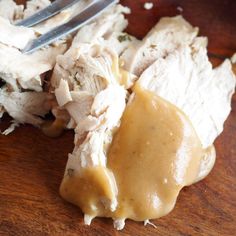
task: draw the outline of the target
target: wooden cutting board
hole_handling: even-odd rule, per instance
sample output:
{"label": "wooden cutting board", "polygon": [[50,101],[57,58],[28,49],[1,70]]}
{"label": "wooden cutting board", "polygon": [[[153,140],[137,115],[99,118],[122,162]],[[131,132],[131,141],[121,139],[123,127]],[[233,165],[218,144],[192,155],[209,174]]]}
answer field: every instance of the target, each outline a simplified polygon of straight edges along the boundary
{"label": "wooden cutting board", "polygon": [[[58,194],[58,190],[67,159],[67,153],[72,151],[73,145],[73,133],[69,131],[57,139],[51,139],[44,136],[38,129],[28,126],[22,126],[9,136],[0,136],[0,235],[8,236],[41,235],[80,235],[84,236],[133,235],[145,236],[150,235],[166,236],[199,235],[217,235],[221,236],[236,235],[236,141],[235,137],[236,131],[236,96],[234,96],[232,113],[226,123],[224,133],[216,140],[217,158],[216,164],[210,175],[204,181],[182,190],[175,208],[168,216],[152,221],[157,225],[156,229],[151,226],[144,227],[142,223],[127,221],[126,228],[121,232],[114,231],[112,221],[107,219],[96,219],[90,227],[84,225],[81,211],[76,207],[62,200]],[[159,0],[153,1],[154,7],[151,11],[144,10],[143,5],[146,1],[142,0],[123,0],[123,4],[132,8],[132,14],[128,17],[130,21],[128,31],[141,39],[162,16],[173,16],[180,13],[183,8],[182,14],[194,25],[200,27],[201,34],[209,37],[209,53],[214,64],[219,64],[223,58],[231,56],[236,50],[236,0]],[[0,126],[2,130],[7,125],[9,119],[5,118]]]}

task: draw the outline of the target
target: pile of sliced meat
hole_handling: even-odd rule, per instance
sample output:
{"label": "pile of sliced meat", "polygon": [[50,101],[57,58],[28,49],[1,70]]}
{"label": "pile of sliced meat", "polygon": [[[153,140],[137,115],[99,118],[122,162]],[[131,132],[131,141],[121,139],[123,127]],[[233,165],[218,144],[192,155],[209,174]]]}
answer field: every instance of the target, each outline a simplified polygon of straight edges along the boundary
{"label": "pile of sliced meat", "polygon": [[[80,29],[75,38],[68,37],[30,55],[23,55],[20,50],[31,40],[41,34],[66,21],[74,14],[82,9],[88,1],[81,1],[72,8],[33,28],[16,27],[13,23],[30,15],[51,3],[47,0],[33,0],[28,2],[26,8],[17,5],[11,0],[1,0],[0,5],[0,76],[2,83],[0,90],[0,117],[6,112],[13,118],[16,123],[27,123],[37,126],[42,125],[44,121],[43,117],[50,111],[55,115],[55,122],[62,120],[63,128],[75,129],[74,151],[69,155],[65,173],[72,168],[79,171],[83,168],[100,165],[106,166],[107,160],[107,152],[111,144],[114,134],[120,126],[120,121],[127,104],[132,98],[131,88],[136,83],[173,104],[184,112],[191,122],[204,148],[208,148],[212,146],[215,140],[223,130],[223,125],[231,110],[231,99],[235,89],[236,78],[232,68],[232,62],[236,62],[235,56],[232,61],[226,60],[218,67],[213,69],[207,55],[207,37],[198,37],[198,28],[194,28],[180,16],[162,18],[143,40],[138,40],[124,32],[128,23],[124,15],[129,13],[129,9],[118,4],[105,12],[96,20]],[[198,180],[206,176],[214,165],[215,155],[211,155],[211,159],[203,159]],[[46,79],[46,73],[53,70],[51,80]],[[123,227],[123,222],[115,222],[115,226],[119,229]],[[117,202],[111,202],[108,207],[114,210]],[[91,216],[85,216],[86,223],[90,223]],[[9,133],[13,127],[4,132]]]}

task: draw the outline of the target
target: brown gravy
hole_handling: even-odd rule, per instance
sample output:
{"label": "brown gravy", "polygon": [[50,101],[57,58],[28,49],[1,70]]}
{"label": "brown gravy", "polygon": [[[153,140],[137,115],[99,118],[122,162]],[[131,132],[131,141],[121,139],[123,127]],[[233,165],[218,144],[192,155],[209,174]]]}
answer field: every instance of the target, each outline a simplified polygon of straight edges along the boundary
{"label": "brown gravy", "polygon": [[[109,151],[108,156],[107,167],[95,167],[71,176],[65,176],[60,189],[62,196],[67,200],[77,205],[82,209],[84,213],[93,216],[100,216],[111,217],[114,219],[123,219],[128,218],[139,221],[156,218],[163,216],[170,212],[173,208],[180,190],[184,187],[194,182],[198,174],[203,150],[199,139],[187,117],[177,108],[171,104],[150,92],[142,90],[137,84],[134,89],[135,95],[133,100],[127,107],[122,119],[121,126],[115,136]],[[115,211],[104,209],[104,199],[112,201],[117,198],[118,205]],[[113,175],[116,183],[117,191],[109,192],[111,182],[105,178],[107,171]]]}

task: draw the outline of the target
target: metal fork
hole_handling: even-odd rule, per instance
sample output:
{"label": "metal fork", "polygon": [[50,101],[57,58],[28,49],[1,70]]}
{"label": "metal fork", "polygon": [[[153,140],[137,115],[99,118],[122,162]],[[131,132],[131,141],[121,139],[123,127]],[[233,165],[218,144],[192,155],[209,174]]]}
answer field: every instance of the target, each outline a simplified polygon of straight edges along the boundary
{"label": "metal fork", "polygon": [[[99,15],[106,9],[110,6],[117,2],[117,0],[96,0],[90,4],[81,12],[66,23],[57,27],[53,28],[52,30],[29,42],[25,48],[21,51],[25,54],[28,54],[33,52],[40,48],[49,44],[77,30],[92,20]],[[16,24],[18,26],[27,26],[25,27],[33,26],[43,21],[44,21],[57,14],[61,11],[71,6],[81,0],[57,0],[49,6],[26,19],[21,21]]]}

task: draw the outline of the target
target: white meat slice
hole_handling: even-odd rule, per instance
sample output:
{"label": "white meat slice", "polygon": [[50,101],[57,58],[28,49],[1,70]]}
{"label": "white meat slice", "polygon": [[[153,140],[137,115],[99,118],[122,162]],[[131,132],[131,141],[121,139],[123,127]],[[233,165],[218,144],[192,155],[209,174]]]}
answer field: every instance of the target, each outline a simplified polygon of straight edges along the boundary
{"label": "white meat slice", "polygon": [[0,43],[13,47],[20,49],[22,49],[26,46],[28,42],[36,37],[34,32],[32,29],[24,27],[15,26],[11,24],[10,23],[8,20],[2,17],[0,17]]}
{"label": "white meat slice", "polygon": [[23,12],[24,6],[22,5],[18,5],[12,0],[1,0],[0,3],[0,16],[7,19],[8,20],[12,23],[17,20],[22,18],[23,16]]}
{"label": "white meat slice", "polygon": [[[22,49],[26,46],[28,42],[36,37],[35,31],[33,29],[22,27],[18,27],[10,24],[9,20],[0,17],[0,78],[6,82],[9,93],[9,97],[7,100],[5,90],[0,90],[2,98],[1,99],[1,110],[0,115],[2,116],[5,111],[19,122],[23,123],[27,122],[31,124],[37,125],[41,123],[41,119],[34,115],[41,115],[41,107],[40,98],[38,103],[34,101],[39,97],[33,93],[19,93],[25,90],[31,90],[39,92],[42,91],[44,73],[52,69],[55,64],[57,55],[64,53],[67,48],[65,43],[60,42],[55,45],[36,52],[30,55],[24,55],[17,49]],[[27,5],[24,16],[26,17],[49,4],[51,3],[46,0],[31,0]],[[6,7],[11,5],[12,9],[17,6],[10,1],[5,0],[0,3],[7,11]],[[26,98],[30,99],[32,96],[32,102],[35,106],[33,113],[27,110],[24,110],[25,106],[28,110],[28,103],[31,104]],[[23,8],[14,8],[18,9],[22,9],[21,15],[18,17],[14,16],[8,17],[12,22],[23,17]],[[40,92],[38,96],[42,97]],[[20,101],[16,101],[19,97]]]}
{"label": "white meat slice", "polygon": [[201,39],[196,39],[194,43],[191,47],[181,47],[165,58],[161,58],[157,60],[146,70],[142,74],[138,83],[143,87],[155,93],[175,105],[183,111],[184,111],[192,123],[205,149],[212,145],[217,136],[223,131],[223,125],[229,114],[231,109],[231,99],[235,89],[235,76],[232,71],[232,67],[230,61],[226,60],[223,64],[214,70],[212,68],[207,56],[207,51],[205,47],[202,48]]}
{"label": "white meat slice", "polygon": [[[111,144],[114,131],[119,127],[121,117],[124,111],[126,104],[126,90],[119,85],[109,85],[108,87],[97,94],[94,98],[93,102],[90,107],[88,106],[84,107],[80,105],[80,111],[78,112],[79,122],[75,131],[76,134],[75,139],[75,147],[72,154],[69,155],[65,173],[66,174],[70,168],[76,171],[80,171],[81,168],[85,168],[97,166],[106,166],[106,162],[107,158],[106,155],[109,145]],[[110,201],[105,201],[105,207],[113,211],[117,208],[117,200],[115,197]],[[112,176],[106,176],[111,184],[112,190],[115,194],[116,184]],[[55,91],[57,97],[60,96],[61,89]],[[71,113],[70,109],[67,111],[74,117],[76,114]],[[75,105],[77,101],[73,101]],[[81,116],[81,112],[85,113]],[[99,200],[104,201],[104,198]],[[76,120],[76,117],[73,119]]]}
{"label": "white meat slice", "polygon": [[[121,86],[115,85],[111,85],[104,90],[99,93],[95,97],[93,102],[91,106],[89,107],[88,112],[80,121],[76,129],[76,135],[75,144],[80,140],[83,135],[86,134],[86,138],[84,140],[81,145],[76,145],[72,156],[77,159],[80,164],[75,168],[77,169],[82,167],[83,168],[99,165],[106,166],[106,155],[107,147],[111,142],[113,129],[118,128],[120,123],[120,119],[122,115],[126,105],[125,100],[126,96],[126,92]],[[104,150],[104,146],[106,147]]]}
{"label": "white meat slice", "polygon": [[198,29],[191,26],[188,22],[184,20],[182,16],[175,17],[166,17],[162,18],[159,22],[149,33],[142,41],[138,41],[126,50],[122,56],[125,63],[125,69],[134,74],[140,76],[142,72],[152,64],[156,59],[164,57],[171,53],[179,47],[185,45],[189,45],[194,39],[198,33]]}
{"label": "white meat slice", "polygon": [[[118,58],[117,53],[104,45],[80,43],[77,47],[73,46],[58,62],[59,67],[63,73],[59,73],[66,77],[57,80],[58,86],[56,86],[55,93],[58,103],[69,113],[74,124],[75,132],[75,147],[72,154],[69,155],[65,173],[65,179],[69,168],[79,172],[83,168],[92,167],[100,165],[105,167],[107,158],[106,153],[112,141],[113,135],[115,131],[120,125],[120,120],[126,105],[126,99],[127,93],[124,87],[120,85],[120,79],[116,77],[112,68],[114,58]],[[114,193],[112,199],[101,199],[104,207],[113,211],[117,208],[116,189],[116,184],[112,175],[107,175],[107,180],[110,184],[111,191]],[[85,216],[85,221],[88,222],[89,216]]]}
{"label": "white meat slice", "polygon": [[50,47],[46,49],[38,51],[32,54],[28,55],[23,55],[19,50],[7,46],[0,43],[0,77],[8,83],[12,88],[12,89],[16,91],[20,89],[19,85],[25,89],[29,89],[38,91],[42,91],[42,85],[40,75],[52,69],[55,64],[56,59],[57,55],[62,54],[66,49],[66,45],[60,45],[56,47]]}
{"label": "white meat slice", "polygon": [[[75,64],[78,58],[85,63],[91,57],[88,55],[90,50],[96,51],[96,47],[94,45],[91,49],[91,43],[97,43],[97,45],[109,46],[116,40],[112,37],[117,37],[116,33],[117,34],[123,34],[121,33],[127,25],[127,21],[124,17],[123,13],[129,13],[128,9],[121,6],[122,5],[118,5],[106,12],[101,16],[94,22],[83,27],[77,34],[74,39],[70,48],[64,55],[58,56],[56,66],[55,66],[51,82],[52,87],[57,88],[59,85],[61,79],[67,80],[69,83],[69,87],[74,86],[79,82],[83,83],[87,83],[83,78],[83,72],[77,71],[74,68],[77,66]],[[123,42],[118,42],[116,41],[113,54],[113,59],[118,58],[117,54],[125,49],[130,44]],[[105,72],[102,65],[94,65],[91,60],[89,63],[92,67],[97,66],[101,72],[100,73],[103,77]],[[99,87],[99,83],[100,82],[96,81],[96,86],[94,83],[93,86]],[[102,63],[113,63],[111,62],[101,62]],[[77,81],[80,77],[82,81]],[[134,40],[132,37],[130,43]],[[76,79],[74,78],[76,75]]]}
{"label": "white meat slice", "polygon": [[[89,91],[93,91],[95,87],[98,92],[100,88],[105,88],[102,82],[102,78],[96,80],[96,83],[91,83],[88,81],[84,82],[83,74],[84,72],[76,69],[77,61],[79,55],[85,55],[90,50],[92,42],[97,42],[98,46],[99,45],[103,44],[105,48],[106,44],[104,41],[105,36],[107,40],[112,40],[113,34],[113,30],[115,30],[119,33],[124,30],[128,23],[122,14],[129,13],[129,9],[119,5],[113,7],[109,9],[105,12],[93,22],[81,28],[75,37],[70,48],[65,54],[58,57],[57,59],[57,63],[54,69],[53,74],[51,81],[51,84],[54,89],[58,87],[60,83],[61,79],[63,79],[67,81],[71,90],[82,85],[85,89],[86,86],[92,86]],[[123,51],[127,46],[127,44],[121,43],[116,42],[116,47],[119,51]],[[99,66],[100,74],[102,75],[108,72],[103,71],[103,65]],[[75,126],[73,119],[66,127],[71,128]],[[86,59],[87,58],[83,59],[84,56],[80,56],[80,62],[86,63]],[[56,107],[53,108],[53,113],[57,117],[58,112]],[[72,103],[69,107],[73,106],[78,107],[78,103]],[[92,58],[88,64],[94,67],[93,63]],[[109,62],[103,62],[101,57],[101,63],[107,63],[111,64],[112,60]],[[118,61],[118,56],[116,55],[113,57]],[[92,72],[87,68],[88,74]],[[100,63],[99,61],[93,62],[96,64]],[[92,50],[96,51],[95,45]],[[86,78],[91,78],[89,77],[85,75]],[[95,90],[93,94],[97,92]],[[122,46],[117,44],[122,44]]]}
{"label": "white meat slice", "polygon": [[[103,131],[110,135],[110,131],[115,127],[119,127],[120,123],[120,119],[126,105],[125,98],[126,100],[126,91],[122,86],[118,85],[108,85],[108,87],[100,92],[96,95],[92,104],[89,115],[83,120],[79,123],[76,129],[77,138],[81,138],[84,133],[94,131]],[[112,136],[109,138],[107,135],[107,137],[110,143]],[[81,124],[91,124],[84,126]],[[88,121],[95,121],[91,123]]]}
{"label": "white meat slice", "polygon": [[42,119],[39,117],[42,117],[49,112],[49,108],[46,106],[47,94],[42,92],[21,92],[23,93],[15,92],[9,92],[5,89],[1,89],[0,92],[0,106],[12,117],[18,122],[21,123],[28,123],[33,125],[38,126],[42,123]]}
{"label": "white meat slice", "polygon": [[125,19],[124,14],[128,14],[130,13],[130,9],[119,4],[107,10],[98,18],[93,22],[83,27],[77,34],[73,41],[72,47],[76,46],[80,43],[92,43],[95,41],[100,38],[105,38],[103,39],[108,40],[114,32],[120,32],[120,33],[127,27],[128,23],[129,22]]}
{"label": "white meat slice", "polygon": [[[61,71],[60,72],[61,77],[56,78],[62,78],[57,80],[58,85],[56,85],[55,95],[60,106],[64,106],[65,108],[70,110],[71,115],[74,121],[82,119],[80,118],[78,119],[73,111],[72,107],[77,107],[79,110],[79,103],[82,109],[83,106],[79,98],[83,98],[83,103],[91,104],[91,101],[108,86],[113,85],[121,84],[121,82],[112,69],[113,65],[113,58],[117,57],[118,58],[117,54],[110,49],[100,45],[96,44],[92,45],[86,44],[80,44],[77,49],[70,49],[71,56],[65,57],[66,56],[61,57],[61,61],[58,60],[60,63],[58,67]],[[114,96],[116,93],[114,89]],[[86,110],[83,114],[88,112]],[[102,102],[101,98],[99,101]],[[124,92],[126,90],[123,88]],[[100,102],[100,107],[102,104]],[[108,99],[109,102],[109,96]]]}
{"label": "white meat slice", "polygon": [[[81,90],[90,92],[91,94],[95,94],[105,88],[108,83],[107,78],[110,83],[117,83],[116,79],[112,71],[113,57],[118,56],[112,50],[106,51],[105,48],[97,44],[93,45],[89,44],[81,44],[76,48],[72,48],[67,51],[65,55],[59,56],[58,55],[56,67],[54,69],[54,74],[51,83],[54,87],[58,87],[61,79],[67,80],[70,88],[74,90],[77,86]],[[100,55],[100,50],[104,52]]]}

